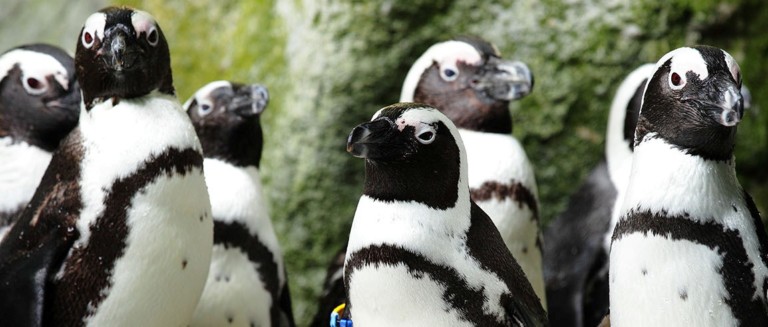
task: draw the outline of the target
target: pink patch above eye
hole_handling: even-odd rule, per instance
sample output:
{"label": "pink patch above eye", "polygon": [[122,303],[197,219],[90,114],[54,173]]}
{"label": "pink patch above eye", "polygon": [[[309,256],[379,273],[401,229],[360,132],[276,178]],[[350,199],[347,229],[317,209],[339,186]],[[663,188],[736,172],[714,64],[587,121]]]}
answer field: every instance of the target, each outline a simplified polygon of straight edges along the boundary
{"label": "pink patch above eye", "polygon": [[680,75],[676,73],[672,73],[671,77],[671,81],[673,85],[678,86],[681,84],[682,80]]}

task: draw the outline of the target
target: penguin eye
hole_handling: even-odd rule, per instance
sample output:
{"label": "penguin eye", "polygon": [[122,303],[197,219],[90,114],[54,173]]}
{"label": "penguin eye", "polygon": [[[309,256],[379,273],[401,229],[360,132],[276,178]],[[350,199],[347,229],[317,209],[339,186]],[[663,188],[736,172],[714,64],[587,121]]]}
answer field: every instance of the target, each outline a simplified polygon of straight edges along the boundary
{"label": "penguin eye", "polygon": [[459,75],[458,69],[455,67],[450,66],[446,67],[442,67],[440,73],[441,78],[447,82],[451,82],[457,79]]}
{"label": "penguin eye", "polygon": [[83,37],[82,40],[83,44],[86,48],[90,48],[93,44],[94,43],[94,39],[91,33],[86,31],[86,32],[83,33]]}
{"label": "penguin eye", "polygon": [[157,30],[155,27],[151,27],[151,28],[148,33],[147,32],[146,38],[148,42],[151,46],[155,46],[159,43],[159,38]]}
{"label": "penguin eye", "polygon": [[24,87],[28,93],[35,95],[41,94],[45,92],[47,88],[47,83],[36,78],[32,77],[29,77],[24,80]]}
{"label": "penguin eye", "polygon": [[199,115],[202,117],[203,117],[209,114],[213,111],[213,107],[210,103],[206,102],[202,102],[199,104],[198,111]]}
{"label": "penguin eye", "polygon": [[670,80],[669,82],[672,89],[677,90],[678,90],[684,87],[686,82],[684,78],[679,74],[675,72],[674,72],[670,74]]}
{"label": "penguin eye", "polygon": [[420,127],[416,132],[416,137],[419,142],[426,145],[431,143],[435,140],[436,136],[436,128],[431,125],[426,124],[422,123]]}

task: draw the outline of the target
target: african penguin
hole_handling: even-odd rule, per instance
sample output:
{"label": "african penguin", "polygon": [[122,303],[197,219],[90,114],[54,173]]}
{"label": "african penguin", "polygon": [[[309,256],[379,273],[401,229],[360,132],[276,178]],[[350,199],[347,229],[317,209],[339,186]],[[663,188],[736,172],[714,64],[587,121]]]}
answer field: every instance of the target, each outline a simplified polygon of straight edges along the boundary
{"label": "african penguin", "polygon": [[768,326],[766,294],[768,287],[768,239],[754,202],[740,185],[735,174],[733,151],[737,126],[743,114],[740,68],[734,59],[723,50],[707,46],[677,48],[661,58],[647,84],[635,134],[634,151],[629,181],[621,208],[621,215],[613,234],[610,256],[610,319],[613,326]]}
{"label": "african penguin", "polygon": [[213,241],[213,226],[209,199],[203,173],[202,149],[191,123],[174,94],[168,45],[159,26],[149,13],[124,7],[109,7],[89,16],[77,40],[75,67],[83,95],[78,126],[60,144],[31,201],[0,245],[0,307],[5,324],[28,326],[187,326],[202,292],[208,272]]}
{"label": "african penguin", "polygon": [[610,108],[606,137],[605,158],[589,174],[586,180],[570,198],[566,209],[544,229],[543,258],[550,325],[568,327],[596,326],[608,311],[608,258],[609,248],[603,240],[613,234],[612,214],[617,197],[625,188],[629,175],[627,167],[631,166],[631,146],[645,84],[655,69],[654,64],[645,64],[635,69],[622,81],[617,89]]}
{"label": "african penguin", "polygon": [[263,193],[259,172],[259,166],[263,143],[260,115],[266,107],[269,99],[267,88],[259,85],[246,85],[224,81],[214,81],[202,87],[183,105],[191,119],[203,146],[205,175],[211,202],[214,225],[214,243],[210,269],[206,285],[190,326],[294,326],[293,316],[282,254],[268,213],[266,199]]}
{"label": "african penguin", "polygon": [[520,267],[505,246],[499,233],[488,216],[471,200],[467,178],[467,158],[460,134],[449,118],[430,106],[412,103],[400,103],[380,109],[370,121],[354,128],[348,137],[347,150],[351,155],[365,159],[365,182],[352,225],[345,262],[344,279],[348,297],[345,312],[357,326],[543,326],[547,324],[546,313]]}
{"label": "african penguin", "polygon": [[412,66],[403,83],[400,101],[425,103],[436,108],[450,118],[458,128],[467,150],[471,197],[491,218],[499,230],[505,243],[522,268],[545,308],[546,304],[541,259],[541,235],[539,227],[539,205],[534,170],[520,142],[511,135],[512,123],[509,107],[510,101],[520,99],[531,92],[533,85],[533,75],[524,63],[502,60],[499,52],[493,44],[476,37],[460,37],[453,40],[438,43],[430,47]]}
{"label": "african penguin", "polygon": [[14,48],[0,55],[0,159],[0,238],[32,197],[59,142],[76,126],[80,107],[80,90],[75,78],[74,62],[72,57],[60,48],[45,44],[31,44]]}

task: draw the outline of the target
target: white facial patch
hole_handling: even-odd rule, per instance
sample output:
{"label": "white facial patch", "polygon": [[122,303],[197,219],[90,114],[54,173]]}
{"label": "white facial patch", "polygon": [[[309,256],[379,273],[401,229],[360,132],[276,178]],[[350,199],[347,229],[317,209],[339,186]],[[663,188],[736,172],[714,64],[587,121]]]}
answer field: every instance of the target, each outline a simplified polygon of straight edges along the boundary
{"label": "white facial patch", "polygon": [[143,33],[147,35],[154,29],[156,29],[156,22],[153,16],[146,12],[139,10],[135,10],[131,17],[133,27],[137,34],[137,37]]}
{"label": "white facial patch", "polygon": [[[663,56],[657,63],[656,68],[660,68],[665,62],[671,58],[670,71],[668,81],[671,88],[677,90],[681,89],[687,83],[687,72],[692,72],[698,75],[699,79],[704,81],[708,76],[708,70],[706,62],[699,51],[695,49],[686,47],[682,47],[672,51]],[[677,83],[673,78],[676,73],[679,77],[681,81]]]}
{"label": "white facial patch", "polygon": [[211,82],[202,87],[189,99],[184,103],[183,107],[185,111],[189,110],[193,100],[197,100],[198,104],[203,103],[207,103],[212,104],[213,102],[210,96],[213,91],[219,88],[233,88],[230,82],[222,80]]}
{"label": "white facial patch", "polygon": [[400,102],[412,102],[416,87],[422,75],[433,63],[437,63],[440,67],[449,66],[455,67],[459,61],[472,65],[479,65],[482,60],[481,54],[471,45],[464,42],[452,40],[436,44],[431,47],[419,58],[414,62],[405,79],[401,93]]}
{"label": "white facial patch", "polygon": [[732,76],[737,83],[741,84],[741,78],[740,67],[733,57],[727,52],[725,50],[721,50],[723,51],[726,63]]}
{"label": "white facial patch", "polygon": [[57,60],[52,56],[38,52],[20,49],[16,49],[9,52],[0,57],[0,80],[4,79],[13,67],[18,64],[22,72],[22,78],[21,82],[27,92],[34,95],[38,95],[47,91],[49,87],[47,77],[52,76],[65,90],[68,89],[69,79],[65,67]]}
{"label": "white facial patch", "polygon": [[401,116],[397,118],[395,122],[401,132],[406,126],[413,126],[418,130],[423,123],[429,125],[440,121],[439,116],[435,114],[437,111],[431,108],[414,108],[404,112]]}
{"label": "white facial patch", "polygon": [[85,23],[81,37],[81,42],[86,48],[90,48],[93,44],[96,39],[102,40],[104,36],[104,31],[106,23],[106,14],[101,12],[92,14],[88,17]]}

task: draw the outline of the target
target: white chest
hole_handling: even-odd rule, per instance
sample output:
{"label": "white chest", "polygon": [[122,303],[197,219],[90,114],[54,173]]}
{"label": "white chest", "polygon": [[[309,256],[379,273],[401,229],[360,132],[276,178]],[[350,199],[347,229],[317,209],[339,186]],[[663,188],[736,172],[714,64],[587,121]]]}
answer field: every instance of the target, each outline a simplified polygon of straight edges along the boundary
{"label": "white chest", "polygon": [[[501,295],[510,291],[498,276],[482,268],[479,262],[469,255],[465,236],[469,226],[469,208],[452,208],[445,210],[436,210],[417,203],[384,203],[362,195],[355,215],[348,245],[345,265],[349,264],[351,256],[361,249],[375,245],[393,245],[420,255],[432,264],[451,267],[470,289],[482,290],[487,301],[482,308],[487,314],[504,317],[504,310],[500,303]],[[354,271],[353,281],[360,277],[364,280],[377,282],[356,282],[349,287],[351,296],[360,299],[360,303],[351,298],[353,305],[353,320],[357,320],[357,310],[367,312],[373,315],[378,315],[386,310],[404,307],[418,308],[423,305],[432,306],[443,302],[442,295],[443,286],[426,278],[416,278],[408,272],[404,265],[376,268],[371,264]],[[392,298],[375,294],[383,288],[392,288],[383,294],[391,294]],[[424,307],[428,312],[443,310],[443,306],[439,305],[431,309]],[[452,322],[453,313],[448,313],[441,318]],[[430,320],[434,324],[440,325],[441,320]],[[407,285],[422,287],[416,290]],[[422,302],[434,302],[429,305]],[[434,319],[432,316],[423,319]]]}
{"label": "white chest", "polygon": [[[108,294],[85,323],[94,326],[112,325],[137,326],[186,326],[198,301],[208,272],[212,242],[212,222],[208,197],[202,170],[193,167],[186,174],[162,173],[147,181],[138,192],[130,196],[129,204],[125,209],[125,223],[128,228],[125,251],[115,261],[108,288],[101,291]],[[111,217],[103,214],[110,192],[120,192],[112,189],[115,182],[137,174],[146,164],[170,149],[201,151],[194,129],[175,98],[167,96],[150,96],[142,99],[121,101],[118,107],[112,107],[111,101],[97,105],[89,112],[81,111],[80,127],[85,149],[81,166],[81,195],[83,207],[77,226],[81,236],[75,243],[74,248],[87,247],[90,239],[90,227],[100,217]]]}
{"label": "white chest", "polygon": [[723,278],[719,271],[723,264],[723,258],[709,247],[684,240],[671,240],[651,234],[647,237],[639,233],[627,235],[613,244],[610,256],[610,286],[611,326],[732,326],[735,320],[730,308],[722,300],[728,296]]}
{"label": "white chest", "polygon": [[0,138],[0,195],[0,213],[15,211],[25,205],[32,197],[50,161],[52,154],[39,148],[23,143],[18,143],[12,144],[12,140],[8,137]]}

